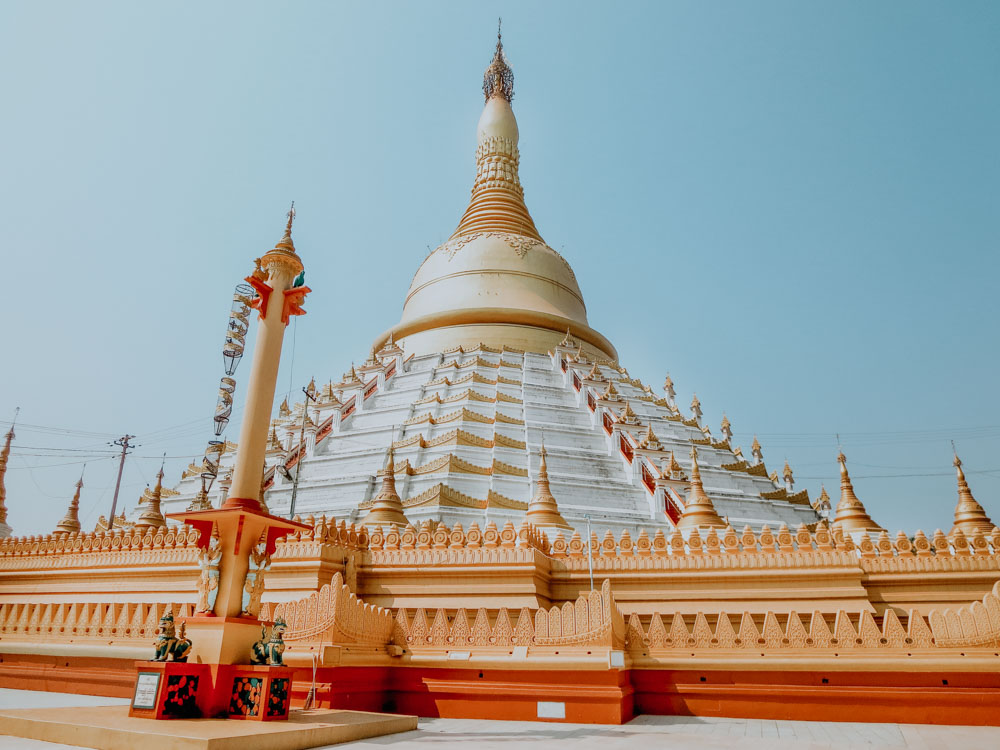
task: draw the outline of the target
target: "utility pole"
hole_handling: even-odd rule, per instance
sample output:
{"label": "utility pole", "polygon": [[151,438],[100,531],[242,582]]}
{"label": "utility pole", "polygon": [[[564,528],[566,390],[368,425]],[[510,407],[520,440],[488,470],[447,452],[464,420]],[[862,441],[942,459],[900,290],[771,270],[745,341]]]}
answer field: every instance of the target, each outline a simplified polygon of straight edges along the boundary
{"label": "utility pole", "polygon": [[299,454],[296,466],[296,472],[294,477],[289,510],[289,519],[293,519],[295,512],[295,506],[298,484],[305,452],[304,437],[304,433],[307,416],[308,404],[317,400],[315,396],[304,386],[301,391],[305,394],[306,399],[303,403],[303,417],[300,430],[299,449]]}
{"label": "utility pole", "polygon": [[109,533],[113,529],[115,521],[115,514],[125,459],[129,449],[136,446],[130,445],[129,441],[137,436],[127,434],[112,443],[108,443],[108,445],[120,446],[122,450],[120,459],[120,463],[109,521],[108,529]]}

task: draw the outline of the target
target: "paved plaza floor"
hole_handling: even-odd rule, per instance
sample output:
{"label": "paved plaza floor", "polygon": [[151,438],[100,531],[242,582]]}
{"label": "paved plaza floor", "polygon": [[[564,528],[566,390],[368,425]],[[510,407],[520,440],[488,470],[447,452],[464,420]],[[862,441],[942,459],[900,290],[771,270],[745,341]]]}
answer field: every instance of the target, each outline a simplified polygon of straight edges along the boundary
{"label": "paved plaza floor", "polygon": [[[736,750],[780,750],[802,748],[809,750],[844,750],[886,748],[925,750],[956,748],[963,750],[1000,750],[1000,727],[982,727],[767,720],[652,716],[643,715],[624,726],[612,726],[443,719],[422,719],[416,731],[348,743],[336,747],[353,750],[479,750],[522,748],[553,750],[644,750],[655,748],[674,750]],[[85,712],[87,706],[128,704],[128,700],[66,694],[0,689],[0,708],[24,708],[78,706]],[[72,746],[0,736],[0,750],[53,750]]]}

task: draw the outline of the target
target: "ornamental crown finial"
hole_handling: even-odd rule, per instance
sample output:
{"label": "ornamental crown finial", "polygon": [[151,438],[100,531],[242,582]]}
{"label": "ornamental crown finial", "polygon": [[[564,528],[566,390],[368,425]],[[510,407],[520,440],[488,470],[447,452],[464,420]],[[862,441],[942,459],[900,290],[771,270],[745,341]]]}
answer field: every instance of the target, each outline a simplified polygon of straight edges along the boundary
{"label": "ornamental crown finial", "polygon": [[292,227],[293,221],[296,215],[294,207],[294,201],[292,201],[290,209],[287,213],[288,220],[286,226],[286,235],[290,236]]}
{"label": "ornamental crown finial", "polygon": [[499,96],[505,99],[508,103],[512,101],[514,93],[513,88],[513,73],[508,63],[502,44],[500,24],[498,21],[498,29],[496,50],[493,59],[484,74],[483,89],[486,102],[494,96]]}

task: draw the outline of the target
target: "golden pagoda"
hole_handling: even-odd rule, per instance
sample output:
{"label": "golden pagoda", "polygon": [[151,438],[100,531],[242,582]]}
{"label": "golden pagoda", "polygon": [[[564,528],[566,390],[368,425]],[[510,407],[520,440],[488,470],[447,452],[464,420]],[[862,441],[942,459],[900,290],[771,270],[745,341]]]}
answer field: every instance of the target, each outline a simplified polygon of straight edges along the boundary
{"label": "golden pagoda", "polygon": [[67,510],[66,514],[57,525],[54,533],[58,533],[71,534],[80,532],[81,528],[81,524],[79,518],[79,513],[80,497],[83,484],[82,474],[75,487],[75,492]]}
{"label": "golden pagoda", "polygon": [[146,526],[157,528],[166,526],[166,521],[161,511],[162,481],[164,472],[162,464],[156,476],[156,484],[153,489],[144,509],[136,522],[136,526]]}
{"label": "golden pagoda", "polygon": [[404,513],[401,499],[396,490],[394,453],[394,449],[390,446],[385,466],[381,472],[382,480],[381,488],[374,498],[370,511],[360,523],[365,526],[397,525],[405,527],[408,523]]}
{"label": "golden pagoda", "polygon": [[727,524],[717,513],[713,503],[704,490],[697,458],[697,449],[692,447],[691,454],[690,487],[685,505],[684,511],[676,525],[678,529],[692,529],[704,527],[724,528]]}
{"label": "golden pagoda", "polygon": [[537,477],[535,482],[536,488],[525,515],[526,520],[535,526],[572,529],[560,513],[558,509],[557,502],[550,489],[546,460],[547,452],[543,441],[540,448],[540,460]]}
{"label": "golden pagoda", "polygon": [[838,455],[838,461],[840,466],[841,486],[841,496],[836,508],[832,526],[847,532],[880,532],[884,529],[872,520],[861,501],[857,497],[853,488],[846,464],[846,458],[842,451]]}
{"label": "golden pagoda", "polygon": [[961,461],[956,452],[953,463],[956,469],[958,490],[958,501],[954,514],[954,524],[949,535],[954,535],[956,531],[960,530],[968,536],[977,533],[985,533],[994,527],[994,524],[974,497],[967,483]]}

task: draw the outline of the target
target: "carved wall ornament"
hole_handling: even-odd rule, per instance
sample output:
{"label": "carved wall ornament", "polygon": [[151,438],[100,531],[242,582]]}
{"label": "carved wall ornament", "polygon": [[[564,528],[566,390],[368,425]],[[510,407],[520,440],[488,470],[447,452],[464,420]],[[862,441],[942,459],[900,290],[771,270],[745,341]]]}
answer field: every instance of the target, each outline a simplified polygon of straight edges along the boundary
{"label": "carved wall ornament", "polygon": [[218,591],[222,553],[221,544],[218,534],[217,527],[213,526],[212,535],[207,546],[199,550],[198,564],[199,568],[197,613],[213,613]]}
{"label": "carved wall ornament", "polygon": [[271,556],[266,553],[266,545],[264,540],[260,540],[250,551],[249,567],[244,580],[241,616],[257,618],[260,611],[262,594],[264,590],[266,573],[271,563]]}

